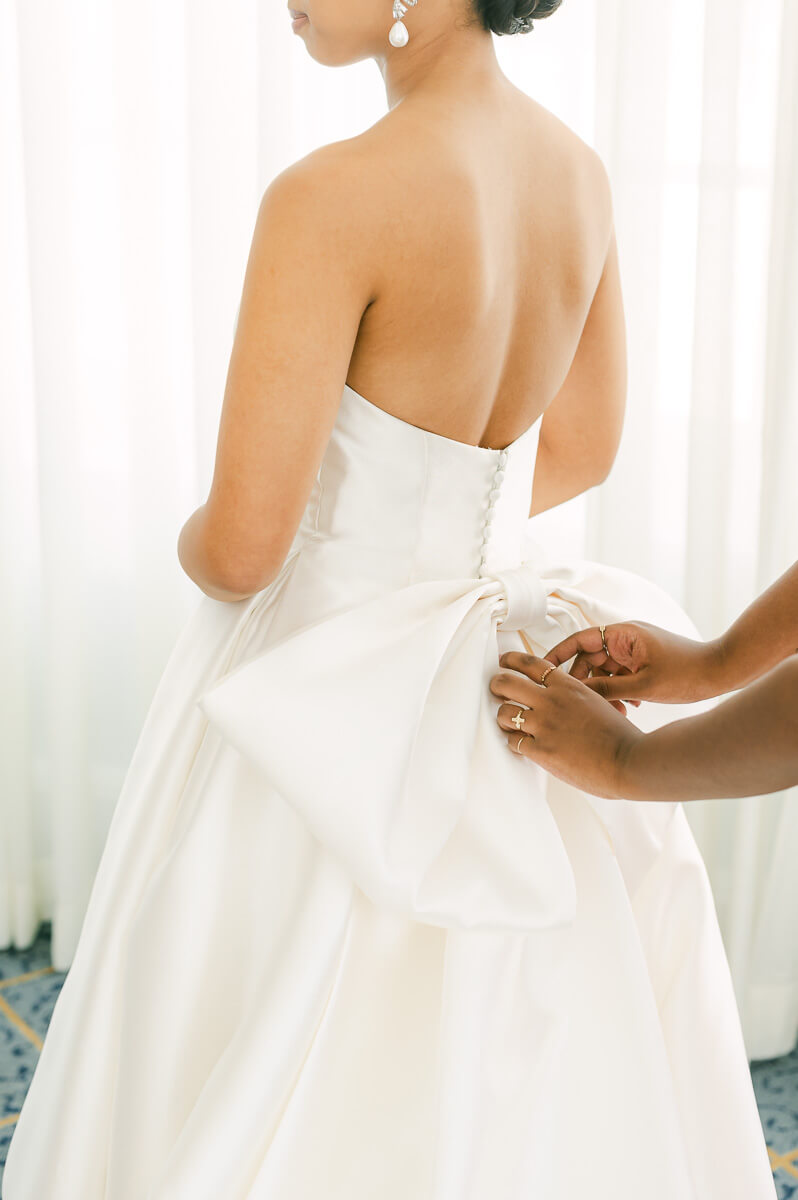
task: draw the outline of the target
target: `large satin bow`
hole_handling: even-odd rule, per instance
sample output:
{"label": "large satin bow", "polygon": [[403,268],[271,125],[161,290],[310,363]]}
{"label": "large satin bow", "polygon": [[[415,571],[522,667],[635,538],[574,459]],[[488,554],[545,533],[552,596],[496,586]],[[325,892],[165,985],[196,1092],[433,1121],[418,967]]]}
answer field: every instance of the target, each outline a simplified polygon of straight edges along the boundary
{"label": "large satin bow", "polygon": [[529,759],[513,755],[495,716],[500,702],[487,685],[499,667],[498,634],[522,629],[538,654],[577,629],[622,616],[592,598],[589,563],[552,570],[529,541],[521,565],[482,577],[426,580],[380,595],[296,631],[221,678],[197,701],[210,722],[301,815],[312,832],[339,860],[371,901],[433,925],[475,929],[536,930],[572,922],[576,901],[573,871],[546,797],[547,774]]}

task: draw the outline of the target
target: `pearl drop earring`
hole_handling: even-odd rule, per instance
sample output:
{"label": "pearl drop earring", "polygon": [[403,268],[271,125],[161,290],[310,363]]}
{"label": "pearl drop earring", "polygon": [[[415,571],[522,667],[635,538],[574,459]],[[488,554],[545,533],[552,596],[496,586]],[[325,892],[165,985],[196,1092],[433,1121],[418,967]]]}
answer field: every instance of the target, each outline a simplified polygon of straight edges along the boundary
{"label": "pearl drop earring", "polygon": [[409,39],[408,31],[402,22],[402,17],[407,10],[407,6],[412,6],[416,4],[418,0],[409,0],[405,3],[401,0],[394,0],[393,5],[392,14],[395,22],[392,26],[389,33],[389,40],[392,45],[396,47],[401,47],[406,45]]}

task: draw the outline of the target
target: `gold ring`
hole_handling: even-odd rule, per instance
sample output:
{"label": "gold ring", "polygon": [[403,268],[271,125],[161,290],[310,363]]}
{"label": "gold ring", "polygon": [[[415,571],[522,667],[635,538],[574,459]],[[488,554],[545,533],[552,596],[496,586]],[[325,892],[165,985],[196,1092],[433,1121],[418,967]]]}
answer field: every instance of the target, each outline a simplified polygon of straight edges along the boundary
{"label": "gold ring", "polygon": [[607,646],[605,634],[606,630],[606,625],[602,624],[599,628],[600,633],[602,641],[602,647],[604,652],[608,658],[610,658],[610,654]]}
{"label": "gold ring", "polygon": [[518,713],[514,717],[510,719],[512,724],[514,724],[517,730],[521,730],[523,722],[523,715],[527,709],[523,708],[519,708]]}
{"label": "gold ring", "polygon": [[550,665],[544,672],[539,682],[542,686],[546,687],[548,686],[545,681],[548,675],[557,668],[553,665]]}
{"label": "gold ring", "polygon": [[518,743],[516,747],[516,753],[520,753],[520,749],[523,739],[526,735],[522,733],[519,739]]}

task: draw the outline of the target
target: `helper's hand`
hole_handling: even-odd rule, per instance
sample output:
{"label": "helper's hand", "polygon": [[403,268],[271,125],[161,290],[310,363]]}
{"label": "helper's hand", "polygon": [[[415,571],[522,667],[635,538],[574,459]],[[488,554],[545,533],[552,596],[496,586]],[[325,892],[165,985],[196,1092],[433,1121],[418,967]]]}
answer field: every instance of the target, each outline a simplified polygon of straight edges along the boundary
{"label": "helper's hand", "polygon": [[[625,763],[632,746],[644,735],[626,718],[577,678],[560,669],[548,671],[544,686],[539,682],[551,662],[519,651],[508,651],[500,656],[499,663],[506,670],[490,678],[490,690],[503,701],[497,712],[498,725],[508,732],[507,742],[512,751],[533,759],[552,774],[581,789],[603,797],[616,798],[625,796]],[[512,720],[520,710],[520,729]]]}
{"label": "helper's hand", "polygon": [[627,700],[638,705],[642,699],[665,703],[686,703],[718,695],[722,689],[722,646],[720,640],[711,642],[695,641],[642,621],[631,621],[606,625],[605,638],[609,656],[603,650],[600,628],[593,627],[575,634],[554,646],[545,656],[550,663],[560,665],[576,655],[570,671],[571,677],[584,682],[592,690],[610,701]]}

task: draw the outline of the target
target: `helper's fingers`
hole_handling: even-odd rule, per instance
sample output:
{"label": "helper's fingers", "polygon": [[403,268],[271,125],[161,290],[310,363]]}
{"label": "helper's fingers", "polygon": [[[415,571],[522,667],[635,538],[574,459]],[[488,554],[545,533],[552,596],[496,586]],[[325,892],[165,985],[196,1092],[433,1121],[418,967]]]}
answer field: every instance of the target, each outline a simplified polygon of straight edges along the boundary
{"label": "helper's fingers", "polygon": [[[611,655],[605,654],[602,649],[592,655],[582,651],[577,655],[570,672],[576,679],[587,679],[584,668],[589,667],[594,673],[599,670],[607,674],[616,674],[620,671],[626,671],[625,667],[620,666],[620,662],[616,662]],[[578,663],[578,671],[574,670]]]}
{"label": "helper's fingers", "polygon": [[534,734],[536,716],[534,708],[513,704],[501,704],[497,712],[497,720],[502,729],[507,733],[507,745],[515,753],[529,757],[534,755],[536,748],[536,740]]}
{"label": "helper's fingers", "polygon": [[510,731],[516,730],[520,733],[534,734],[536,732],[538,719],[534,708],[525,705],[505,702],[500,705],[497,711],[496,718],[499,725],[504,729]]}
{"label": "helper's fingers", "polygon": [[591,671],[591,665],[589,656],[581,652],[577,654],[571,667],[569,673],[574,678],[584,680],[590,677]]}
{"label": "helper's fingers", "polygon": [[558,683],[561,672],[551,669],[553,665],[548,658],[541,658],[525,652],[511,650],[503,653],[499,658],[499,663],[502,667],[522,673],[535,683],[539,685],[545,676],[544,686],[550,686],[553,682]]}
{"label": "helper's fingers", "polygon": [[[600,679],[604,680],[613,678],[613,673],[601,666],[595,666],[591,668],[589,660],[591,656],[578,655],[576,660],[569,674],[582,682],[589,683]],[[609,699],[609,703],[625,716],[626,714],[626,705],[619,699]],[[594,685],[592,690],[600,690]],[[632,703],[640,703],[633,700]]]}
{"label": "helper's fingers", "polygon": [[645,670],[635,673],[622,673],[605,676],[598,674],[592,676],[584,681],[586,685],[606,699],[611,700],[627,700],[632,703],[636,703],[636,697],[644,695],[647,681]]}
{"label": "helper's fingers", "polygon": [[592,627],[572,635],[554,646],[551,650],[547,651],[545,657],[551,663],[558,666],[567,661],[579,652],[592,653],[601,652],[603,657],[602,640],[601,633],[598,627]]}

